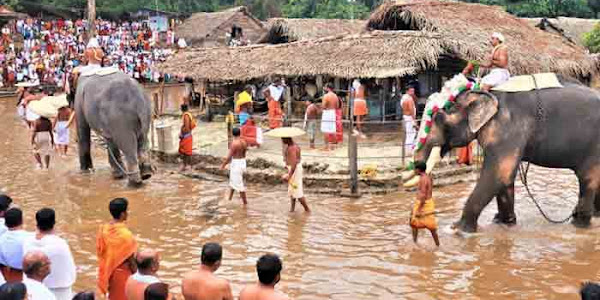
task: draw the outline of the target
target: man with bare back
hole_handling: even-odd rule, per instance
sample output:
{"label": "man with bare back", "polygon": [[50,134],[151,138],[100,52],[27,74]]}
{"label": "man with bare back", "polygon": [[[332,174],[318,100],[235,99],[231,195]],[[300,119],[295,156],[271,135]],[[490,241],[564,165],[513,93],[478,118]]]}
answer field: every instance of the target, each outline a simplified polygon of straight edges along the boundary
{"label": "man with bare back", "polygon": [[417,242],[419,229],[427,228],[431,233],[435,243],[439,247],[440,243],[437,233],[437,221],[435,215],[435,205],[432,196],[432,192],[433,182],[430,176],[426,172],[426,164],[422,161],[415,162],[415,170],[420,177],[418,188],[417,200],[414,205],[413,208],[410,221],[410,225],[412,228],[413,239],[416,244]]}
{"label": "man with bare back", "polygon": [[296,200],[300,202],[306,212],[310,212],[310,211],[303,193],[303,169],[301,159],[301,150],[299,146],[295,144],[292,138],[288,137],[283,137],[282,141],[284,145],[284,158],[288,171],[282,178],[283,180],[288,182],[288,193],[291,199],[291,207],[290,212],[294,212],[295,208]]}
{"label": "man with bare back", "polygon": [[241,133],[240,128],[233,128],[232,133],[234,138],[231,143],[228,155],[220,167],[223,171],[229,163],[229,181],[230,189],[229,200],[232,200],[235,191],[239,192],[244,205],[247,205],[246,193],[246,189],[244,184],[243,175],[246,169],[246,158],[247,144],[245,140],[240,137]]}
{"label": "man with bare back", "polygon": [[333,84],[329,83],[325,85],[324,90],[326,94],[323,96],[322,105],[322,112],[321,131],[324,136],[325,146],[325,150],[332,150],[334,142],[337,141],[336,132],[336,110],[339,106],[339,100],[338,96],[334,92]]}
{"label": "man with bare back", "polygon": [[227,280],[219,278],[214,275],[221,265],[222,253],[222,247],[216,243],[207,243],[202,247],[201,261],[201,265],[199,269],[188,273],[184,276],[182,284],[182,293],[185,300],[233,300],[230,284]]}

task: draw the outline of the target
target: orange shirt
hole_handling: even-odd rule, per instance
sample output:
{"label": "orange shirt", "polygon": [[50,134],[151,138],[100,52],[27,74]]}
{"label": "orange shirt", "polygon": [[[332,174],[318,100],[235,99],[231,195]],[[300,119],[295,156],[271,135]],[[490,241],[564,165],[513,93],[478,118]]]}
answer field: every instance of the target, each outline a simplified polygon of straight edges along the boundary
{"label": "orange shirt", "polygon": [[97,234],[97,254],[99,267],[98,272],[97,286],[101,293],[106,294],[109,288],[109,281],[114,271],[121,265],[132,255],[137,251],[137,244],[131,232],[124,223],[109,224],[101,225]]}

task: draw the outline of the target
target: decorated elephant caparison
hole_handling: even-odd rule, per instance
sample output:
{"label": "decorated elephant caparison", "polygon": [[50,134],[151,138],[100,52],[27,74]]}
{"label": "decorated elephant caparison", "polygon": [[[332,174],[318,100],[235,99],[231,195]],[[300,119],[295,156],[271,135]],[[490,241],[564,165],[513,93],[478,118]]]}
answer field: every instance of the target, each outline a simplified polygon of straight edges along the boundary
{"label": "decorated elephant caparison", "polygon": [[453,148],[465,146],[476,139],[484,150],[484,160],[479,179],[464,207],[461,218],[455,225],[458,230],[472,232],[477,231],[477,221],[482,211],[495,196],[499,208],[493,222],[511,225],[517,223],[514,208],[514,184],[519,164],[523,161],[550,168],[566,168],[574,171],[579,181],[579,200],[573,212],[572,223],[578,227],[589,227],[592,215],[600,213],[600,116],[600,97],[597,92],[577,82],[562,80],[563,88],[544,89],[536,91],[508,93],[499,92],[463,91],[447,109],[440,109],[433,116],[429,133],[425,142],[415,153],[415,160],[428,161],[428,170],[431,170],[436,162]]}
{"label": "decorated elephant caparison", "polygon": [[[151,120],[151,106],[138,83],[122,72],[117,71],[102,75],[95,74],[78,77],[75,100],[76,120],[77,120],[80,167],[82,171],[92,170],[93,166],[90,151],[91,141],[90,134],[92,129],[106,140],[108,149],[108,155],[114,178],[118,179],[128,176],[129,184],[135,186],[140,185],[142,181],[151,177],[152,169],[147,156],[147,137]],[[125,157],[126,165],[121,161],[121,151]]]}

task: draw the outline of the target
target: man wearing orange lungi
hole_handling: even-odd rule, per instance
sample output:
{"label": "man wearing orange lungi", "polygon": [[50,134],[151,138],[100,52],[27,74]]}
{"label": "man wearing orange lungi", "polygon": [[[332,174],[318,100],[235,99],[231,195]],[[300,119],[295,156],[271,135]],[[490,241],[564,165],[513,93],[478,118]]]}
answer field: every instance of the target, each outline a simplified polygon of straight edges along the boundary
{"label": "man wearing orange lungi", "polygon": [[243,139],[249,147],[260,147],[263,141],[262,131],[260,127],[256,126],[255,121],[251,115],[250,118],[246,121],[244,125],[240,127],[241,135],[241,139]]}
{"label": "man wearing orange lungi", "polygon": [[269,89],[266,89],[264,92],[265,97],[268,102],[268,111],[269,125],[270,129],[274,129],[282,126],[283,113],[281,108],[280,103],[273,98]]}
{"label": "man wearing orange lungi", "polygon": [[101,225],[97,235],[97,253],[99,265],[97,286],[100,294],[105,295],[108,293],[108,300],[126,300],[125,288],[128,278],[136,272],[136,266],[134,258],[134,254],[137,250],[137,244],[131,232],[126,226],[128,201],[123,198],[116,198],[110,202],[109,209],[113,219],[109,224]]}
{"label": "man wearing orange lungi", "polygon": [[471,142],[470,144],[465,147],[462,147],[458,149],[458,158],[457,163],[462,164],[471,165],[473,160],[473,146],[474,142]]}
{"label": "man wearing orange lungi", "polygon": [[188,110],[187,104],[181,104],[182,116],[182,125],[179,138],[180,138],[179,148],[179,152],[182,156],[182,164],[181,171],[185,171],[189,165],[191,168],[191,161],[193,146],[193,139],[192,130],[196,127],[196,123],[194,117]]}
{"label": "man wearing orange lungi", "polygon": [[355,136],[360,135],[364,137],[362,125],[368,113],[368,109],[366,99],[366,93],[364,85],[357,79],[353,83],[354,104],[353,105],[353,114],[355,118],[356,126],[353,133]]}
{"label": "man wearing orange lungi", "polygon": [[433,183],[431,177],[426,172],[426,163],[422,161],[415,162],[415,170],[420,177],[418,188],[418,192],[417,199],[413,207],[410,219],[410,226],[412,227],[413,239],[416,244],[417,242],[419,229],[428,229],[431,233],[435,243],[439,247],[440,244],[437,232],[438,225],[435,213],[435,205],[432,196],[432,191]]}

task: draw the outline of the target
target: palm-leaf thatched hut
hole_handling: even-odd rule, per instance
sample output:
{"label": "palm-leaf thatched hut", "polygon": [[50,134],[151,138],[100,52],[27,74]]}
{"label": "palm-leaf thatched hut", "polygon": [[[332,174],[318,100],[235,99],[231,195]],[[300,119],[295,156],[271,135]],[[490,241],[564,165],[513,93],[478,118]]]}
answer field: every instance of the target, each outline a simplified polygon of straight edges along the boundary
{"label": "palm-leaf thatched hut", "polygon": [[177,36],[184,38],[189,46],[194,47],[208,47],[223,46],[227,45],[228,39],[228,34],[232,32],[232,27],[235,26],[243,29],[243,33],[246,39],[253,43],[257,41],[266,31],[263,23],[252,15],[246,7],[241,6],[225,10],[220,12],[208,13],[195,13],[176,29]]}
{"label": "palm-leaf thatched hut", "polygon": [[559,17],[557,18],[524,18],[528,23],[542,30],[562,36],[567,40],[578,44],[579,45],[584,45],[583,40],[583,34],[590,32],[599,21],[595,19],[588,19],[565,17]]}
{"label": "palm-leaf thatched hut", "polygon": [[383,4],[371,15],[367,25],[369,29],[380,30],[410,30],[436,32],[446,39],[455,41],[448,50],[457,57],[464,60],[484,60],[491,53],[491,47],[489,43],[490,35],[494,32],[500,32],[505,36],[510,55],[510,64],[509,68],[512,74],[525,74],[550,71],[577,77],[585,77],[596,72],[597,68],[596,61],[588,55],[583,47],[572,43],[565,42],[562,37],[540,30],[527,22],[508,13],[499,7],[452,1],[443,2],[439,1],[397,1]]}
{"label": "palm-leaf thatched hut", "polygon": [[286,43],[304,40],[321,38],[325,37],[341,35],[350,35],[359,33],[364,31],[365,20],[359,20],[323,19],[301,19],[273,18],[268,20],[267,24],[268,32],[259,39],[258,43],[268,43],[273,44]]}

